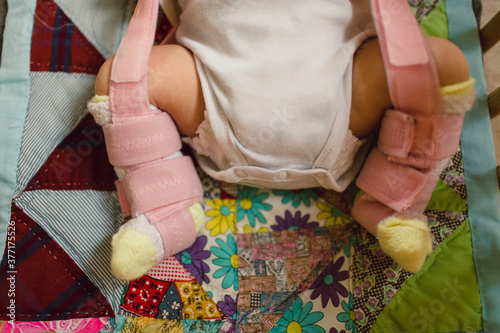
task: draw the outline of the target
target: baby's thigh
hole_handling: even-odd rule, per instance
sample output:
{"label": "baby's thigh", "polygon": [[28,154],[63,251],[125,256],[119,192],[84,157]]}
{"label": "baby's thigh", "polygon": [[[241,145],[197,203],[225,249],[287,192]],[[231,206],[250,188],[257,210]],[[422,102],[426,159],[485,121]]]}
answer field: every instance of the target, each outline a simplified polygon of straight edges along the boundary
{"label": "baby's thigh", "polygon": [[[179,45],[158,45],[152,48],[148,65],[148,90],[150,103],[155,106],[169,113],[176,123],[181,134],[189,136],[194,136],[199,125],[204,118],[204,103],[200,84],[193,55],[190,51]],[[97,76],[95,91],[97,95],[108,95],[112,63],[114,57],[110,57],[102,66]]]}
{"label": "baby's thigh", "polygon": [[194,136],[199,124],[203,121],[205,107],[200,83],[193,55],[189,50],[179,45],[171,45],[153,46],[150,58],[148,70],[148,76],[149,94],[151,103],[170,114],[176,123],[181,133],[188,136]]}

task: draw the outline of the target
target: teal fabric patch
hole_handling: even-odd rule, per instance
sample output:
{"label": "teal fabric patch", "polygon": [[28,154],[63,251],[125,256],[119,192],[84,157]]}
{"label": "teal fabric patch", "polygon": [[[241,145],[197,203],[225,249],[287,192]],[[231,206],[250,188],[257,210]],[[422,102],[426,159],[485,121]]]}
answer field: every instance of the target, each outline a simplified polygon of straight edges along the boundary
{"label": "teal fabric patch", "polygon": [[0,250],[3,254],[6,243],[6,234],[11,212],[11,203],[16,183],[16,173],[23,127],[30,90],[30,61],[31,39],[36,0],[27,0],[23,1],[8,0],[8,11],[5,22],[0,73],[0,103],[2,112],[0,114],[0,155]]}
{"label": "teal fabric patch", "polygon": [[497,261],[500,256],[500,218],[495,156],[488,110],[481,51],[477,23],[472,8],[471,0],[455,0],[445,2],[448,15],[450,40],[459,46],[466,56],[471,70],[471,74],[477,81],[476,87],[477,99],[473,109],[466,114],[461,143],[467,188],[467,194],[475,265],[482,303],[484,332],[500,332],[500,285],[497,280],[500,275],[500,266]]}

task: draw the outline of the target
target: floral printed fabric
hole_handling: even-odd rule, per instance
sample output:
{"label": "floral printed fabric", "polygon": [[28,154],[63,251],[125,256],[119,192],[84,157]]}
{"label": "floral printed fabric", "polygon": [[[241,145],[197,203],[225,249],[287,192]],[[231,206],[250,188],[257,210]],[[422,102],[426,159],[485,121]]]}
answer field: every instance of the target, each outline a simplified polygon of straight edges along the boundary
{"label": "floral printed fabric", "polygon": [[[205,227],[193,245],[161,263],[144,276],[125,285],[119,314],[124,316],[121,331],[160,329],[195,331],[196,327],[187,323],[203,322],[213,330],[218,327],[221,332],[279,332],[301,327],[304,332],[324,332],[326,327],[352,328],[353,322],[346,320],[346,312],[352,304],[349,270],[352,254],[352,220],[349,214],[349,198],[347,194],[340,194],[317,189],[310,189],[299,191],[267,190],[221,183],[214,181],[200,172],[205,195]],[[336,316],[323,316],[323,311],[332,311]]]}
{"label": "floral printed fabric", "polygon": [[47,332],[70,333],[84,333],[111,332],[113,331],[113,327],[106,318],[86,318],[84,319],[75,319],[60,321],[36,322],[14,322],[14,325],[10,322],[6,322],[2,332],[5,333],[21,333],[25,332],[30,333],[43,333]]}
{"label": "floral printed fabric", "polygon": [[[205,227],[193,245],[151,270],[146,276],[131,282],[126,286],[121,306],[121,314],[125,316],[129,332],[138,327],[146,333],[145,327],[192,332],[199,330],[222,332],[368,332],[379,314],[411,275],[396,264],[384,254],[376,240],[352,220],[350,209],[355,192],[338,193],[319,189],[308,189],[300,191],[269,190],[216,182],[200,173],[205,192]],[[436,246],[466,218],[463,176],[459,151],[444,171],[427,213]],[[149,317],[150,321],[140,321],[133,316]],[[441,211],[438,207],[446,207],[450,211]]]}

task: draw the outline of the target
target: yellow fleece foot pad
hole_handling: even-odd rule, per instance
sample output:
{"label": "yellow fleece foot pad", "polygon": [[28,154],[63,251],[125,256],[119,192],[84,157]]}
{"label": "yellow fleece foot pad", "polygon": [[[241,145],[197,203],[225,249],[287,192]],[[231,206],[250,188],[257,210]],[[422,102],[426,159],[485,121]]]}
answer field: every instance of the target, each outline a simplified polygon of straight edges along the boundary
{"label": "yellow fleece foot pad", "polygon": [[112,243],[112,248],[111,269],[113,273],[117,278],[127,280],[133,280],[142,276],[153,267],[157,263],[156,250],[152,240],[145,234],[138,230],[128,228],[126,229],[121,229],[113,236]]}
{"label": "yellow fleece foot pad", "polygon": [[196,233],[199,233],[203,226],[205,219],[205,215],[204,210],[201,204],[199,203],[195,203],[189,207],[190,211],[192,215],[195,226],[195,229]]}
{"label": "yellow fleece foot pad", "polygon": [[397,263],[410,272],[416,272],[420,270],[424,263],[426,258],[432,251],[432,238],[427,223],[417,219],[406,219],[398,217],[389,217],[380,223],[377,228],[378,239],[383,251],[394,259]]}

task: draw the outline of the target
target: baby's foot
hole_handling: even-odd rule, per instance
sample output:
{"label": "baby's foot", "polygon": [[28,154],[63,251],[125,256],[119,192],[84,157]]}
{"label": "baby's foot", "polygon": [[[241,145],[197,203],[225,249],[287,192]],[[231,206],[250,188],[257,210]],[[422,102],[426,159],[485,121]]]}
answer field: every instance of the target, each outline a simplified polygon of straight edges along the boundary
{"label": "baby's foot", "polygon": [[432,240],[429,228],[425,220],[413,217],[405,217],[397,215],[389,217],[384,220],[377,226],[377,233],[378,239],[383,251],[391,257],[404,268],[411,272],[416,272],[420,270],[424,263],[426,258],[432,250]]}
{"label": "baby's foot", "polygon": [[[131,220],[124,224],[113,237],[112,246],[111,268],[114,275],[120,279],[133,280],[143,275],[150,269],[164,259],[188,247],[194,240],[204,221],[204,212],[201,204],[192,199],[181,201],[174,195],[167,198],[168,194],[160,197],[160,205],[156,205],[154,209],[136,212]],[[154,170],[165,161],[183,159],[179,165],[184,165],[188,158],[177,151],[160,159],[160,162],[148,163],[124,167],[115,165],[115,171],[120,181],[125,181],[129,183],[127,197],[131,197],[133,191],[164,194],[165,188],[170,189],[171,183],[173,191],[179,191],[179,182],[187,186],[200,186],[200,190],[194,189],[187,192],[192,193],[202,192],[195,170],[188,164],[188,175],[178,176],[176,170],[171,174],[167,173],[162,175],[164,169],[160,168],[161,172],[157,173],[146,174],[146,181],[150,182],[149,178],[154,178],[153,183],[143,186],[143,182],[137,182],[144,178],[144,169],[150,168]],[[109,109],[109,98],[105,96],[97,96],[87,105],[98,125],[105,126],[111,124],[111,113]],[[141,207],[148,206],[148,202],[153,201],[158,202],[158,197],[142,198],[131,200],[132,206]],[[162,113],[157,109],[153,108],[151,112]],[[126,177],[129,173],[139,175]],[[184,193],[181,188],[179,193]],[[192,180],[196,179],[196,185]],[[158,193],[158,188],[162,189]]]}
{"label": "baby's foot", "polygon": [[[150,223],[146,216],[142,214],[122,225],[117,233],[113,236],[112,243],[111,269],[114,275],[118,278],[126,280],[133,280],[142,276],[153,267],[159,263],[165,258],[182,250],[181,248],[172,253],[165,253],[165,247],[161,236],[158,230],[154,225]],[[204,212],[202,207],[198,202],[189,207],[189,211],[192,216],[196,234],[200,231],[204,221]]]}

